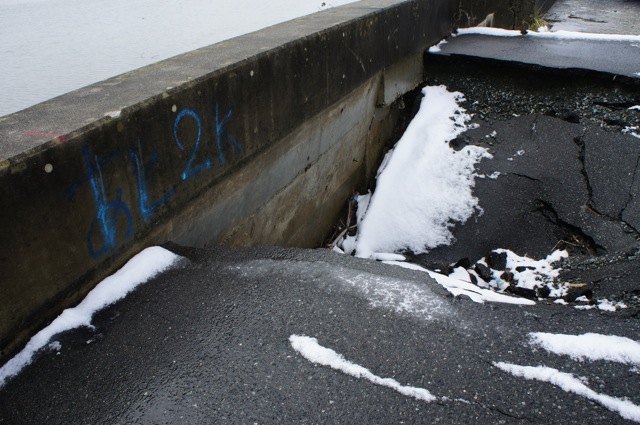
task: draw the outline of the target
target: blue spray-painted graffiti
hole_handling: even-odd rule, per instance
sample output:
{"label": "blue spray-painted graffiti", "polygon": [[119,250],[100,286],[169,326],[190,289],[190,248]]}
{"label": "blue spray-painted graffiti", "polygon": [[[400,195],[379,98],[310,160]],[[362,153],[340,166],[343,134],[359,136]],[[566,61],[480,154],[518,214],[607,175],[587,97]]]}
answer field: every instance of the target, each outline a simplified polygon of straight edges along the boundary
{"label": "blue spray-painted graffiti", "polygon": [[[126,204],[122,201],[122,190],[119,186],[116,190],[116,198],[112,201],[108,201],[105,189],[99,157],[93,155],[89,146],[84,146],[83,153],[87,174],[86,176],[90,184],[91,192],[96,208],[96,215],[91,224],[87,239],[87,246],[90,255],[94,257],[102,256],[116,247],[116,241],[117,225],[121,212],[126,220],[126,229],[125,238],[129,240],[133,231],[133,220],[129,209]],[[94,243],[94,239],[97,235],[97,229],[102,240],[102,246]]]}
{"label": "blue spray-painted graffiti", "polygon": [[234,137],[229,134],[226,129],[228,122],[232,115],[232,109],[230,108],[225,116],[221,122],[219,119],[219,111],[218,104],[216,101],[215,108],[216,138],[219,162],[220,167],[224,166],[225,159],[222,146],[222,140],[228,140],[233,147],[237,152],[241,152],[241,147]]}
{"label": "blue spray-painted graffiti", "polygon": [[185,181],[203,171],[203,170],[211,168],[211,160],[207,158],[206,160],[198,164],[193,165],[200,146],[202,125],[202,121],[199,115],[194,111],[190,109],[183,109],[175,119],[173,127],[173,133],[174,139],[179,148],[184,151],[184,147],[179,138],[178,131],[180,123],[184,117],[189,116],[196,120],[197,126],[197,137],[192,151],[185,168],[181,175],[182,180]]}
{"label": "blue spray-painted graffiti", "polygon": [[[82,151],[86,173],[83,177],[69,186],[65,191],[65,196],[69,201],[73,200],[77,192],[84,183],[89,183],[91,194],[96,210],[96,215],[90,224],[87,239],[88,253],[96,259],[115,250],[122,241],[117,238],[124,236],[124,240],[128,240],[133,236],[134,222],[130,208],[122,198],[124,192],[120,186],[115,189],[115,199],[109,200],[105,187],[102,169],[115,158],[120,158],[124,156],[121,151],[116,150],[102,157],[93,154],[91,149],[87,144]],[[152,201],[147,182],[151,172],[159,160],[159,153],[155,151],[151,153],[146,163],[142,153],[142,143],[139,139],[136,146],[128,147],[129,158],[137,186],[138,204],[137,210],[145,223],[149,223],[155,214],[179,189],[179,183],[192,179],[204,171],[213,168],[213,164],[206,150],[207,144],[203,144],[203,122],[199,114],[194,109],[187,108],[180,110],[173,123],[173,139],[180,150],[185,152],[185,146],[179,135],[180,124],[188,117],[194,120],[197,126],[197,135],[186,164],[176,183]],[[220,120],[218,101],[214,106],[215,131],[211,145],[216,149],[220,168],[224,167],[226,159],[223,150],[223,142],[229,143],[236,154],[242,152],[242,145],[226,130],[233,113],[231,106]],[[204,154],[204,159],[197,158]]]}
{"label": "blue spray-painted graffiti", "polygon": [[[90,174],[87,170],[87,173],[80,179],[71,184],[65,191],[64,194],[65,198],[69,201],[73,200],[77,192],[82,185],[90,181]],[[116,149],[99,158],[95,156],[96,163],[100,169],[105,167],[113,160],[118,157],[122,157],[122,153],[120,150]],[[85,167],[89,171],[89,167]]]}
{"label": "blue spray-painted graffiti", "polygon": [[159,156],[158,152],[153,152],[148,162],[144,163],[142,156],[142,149],[139,140],[137,152],[131,146],[129,149],[129,154],[133,167],[136,178],[138,193],[138,202],[139,210],[144,221],[148,223],[154,212],[164,204],[170,197],[177,192],[175,186],[168,190],[164,195],[154,202],[149,205],[149,195],[147,187],[147,176],[151,168],[155,165]]}

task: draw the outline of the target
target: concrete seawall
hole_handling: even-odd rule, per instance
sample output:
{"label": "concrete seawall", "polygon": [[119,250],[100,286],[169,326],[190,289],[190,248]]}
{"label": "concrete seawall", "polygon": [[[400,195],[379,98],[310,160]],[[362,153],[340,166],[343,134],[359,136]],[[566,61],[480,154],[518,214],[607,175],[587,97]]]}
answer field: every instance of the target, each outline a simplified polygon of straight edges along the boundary
{"label": "concrete seawall", "polygon": [[501,12],[490,2],[459,0],[366,0],[301,18],[198,50],[112,78],[40,104],[0,120],[0,362],[26,342],[31,335],[144,247],[170,241],[197,247],[221,243],[229,246],[276,245],[307,247],[318,246],[335,223],[348,197],[375,173],[378,162],[400,114],[393,102],[423,81],[423,51],[443,38],[458,24],[473,25],[493,11],[506,22],[513,17],[513,3],[534,4],[528,0],[505,1]]}
{"label": "concrete seawall", "polygon": [[0,360],[20,346],[32,333],[146,246],[172,241],[197,247],[217,242],[232,246],[260,244],[315,246],[325,237],[352,191],[374,172],[383,145],[394,128],[397,112],[390,105],[422,80],[422,51],[451,31],[458,2],[448,0],[364,1],[302,18],[192,52],[93,85],[0,119],[0,223],[0,294]]}

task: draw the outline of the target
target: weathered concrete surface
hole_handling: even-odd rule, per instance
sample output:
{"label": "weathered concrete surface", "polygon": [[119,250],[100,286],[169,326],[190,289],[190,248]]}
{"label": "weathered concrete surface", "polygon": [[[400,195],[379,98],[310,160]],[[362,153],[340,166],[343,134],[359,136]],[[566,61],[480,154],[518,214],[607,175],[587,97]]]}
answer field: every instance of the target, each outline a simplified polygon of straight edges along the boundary
{"label": "weathered concrete surface", "polygon": [[[217,249],[180,251],[191,259],[187,265],[148,282],[119,303],[101,312],[94,320],[95,329],[81,329],[57,336],[62,348],[44,351],[35,362],[0,390],[0,424],[133,423],[379,423],[510,424],[628,423],[615,412],[573,393],[567,393],[552,384],[515,377],[493,366],[495,361],[527,366],[545,366],[588,379],[589,389],[639,405],[638,374],[628,365],[611,362],[578,361],[529,346],[529,332],[555,332],[575,335],[591,332],[637,338],[640,322],[635,318],[544,303],[526,307],[498,304],[476,304],[465,298],[453,298],[423,273],[321,250],[256,248],[228,251]],[[391,389],[309,362],[293,349],[287,339],[294,334],[315,337],[319,343],[383,378],[392,378],[403,384],[426,389],[439,399],[429,403],[406,396]]]}
{"label": "weathered concrete surface", "polygon": [[0,119],[0,268],[0,359],[56,314],[79,299],[93,285],[145,246],[171,240],[194,246],[223,242],[229,245],[270,244],[316,246],[336,220],[345,198],[374,171],[382,144],[391,132],[397,114],[389,104],[420,82],[422,65],[419,53],[451,31],[457,3],[452,0],[367,0],[299,19],[192,52],[99,83]]}

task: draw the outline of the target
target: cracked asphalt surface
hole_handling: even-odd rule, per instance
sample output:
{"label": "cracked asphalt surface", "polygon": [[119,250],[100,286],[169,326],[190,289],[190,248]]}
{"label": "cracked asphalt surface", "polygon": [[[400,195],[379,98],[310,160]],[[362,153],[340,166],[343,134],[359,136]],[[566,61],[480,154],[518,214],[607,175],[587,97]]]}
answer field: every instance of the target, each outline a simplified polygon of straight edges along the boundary
{"label": "cracked asphalt surface", "polygon": [[580,295],[623,302],[629,307],[622,314],[638,318],[640,303],[640,242],[640,140],[626,129],[640,126],[640,110],[628,108],[640,104],[638,86],[587,72],[581,75],[563,73],[552,70],[469,57],[447,57],[428,55],[427,62],[428,84],[442,84],[465,95],[466,101],[463,105],[473,116],[478,128],[466,132],[450,144],[458,150],[468,143],[486,147],[494,157],[480,163],[478,173],[487,177],[476,179],[475,194],[483,211],[452,230],[457,242],[449,246],[434,249],[427,254],[412,257],[413,261],[423,265],[452,264],[466,258],[473,263],[499,247],[538,259],[545,257],[555,249],[566,249],[571,255],[559,265],[563,270],[559,280],[579,284],[581,289],[570,294],[569,301]]}
{"label": "cracked asphalt surface", "polygon": [[[480,127],[465,133],[466,141],[487,147],[494,157],[481,162],[477,173],[488,177],[476,180],[474,191],[484,212],[457,229],[458,244],[443,248],[439,251],[472,250],[482,255],[494,248],[507,248],[537,257],[544,257],[554,248],[570,248],[574,252],[593,255],[618,252],[637,246],[640,218],[637,214],[640,194],[636,177],[640,144],[632,136],[615,133],[603,134],[600,130],[567,122],[559,118],[541,115],[528,115],[498,122],[481,123]],[[461,246],[473,239],[473,247]],[[507,247],[499,246],[507,242]]]}
{"label": "cracked asphalt surface", "polygon": [[[181,266],[146,283],[122,301],[99,313],[94,319],[95,330],[80,329],[57,336],[62,348],[45,352],[0,391],[0,423],[15,424],[50,423],[352,423],[625,423],[624,418],[600,405],[547,383],[517,378],[492,366],[499,361],[524,365],[543,365],[586,378],[594,391],[640,403],[637,390],[638,372],[629,366],[607,362],[581,362],[533,348],[528,342],[528,332],[551,332],[575,334],[594,332],[635,338],[640,330],[638,320],[596,310],[584,311],[547,303],[526,307],[498,304],[476,304],[465,298],[454,298],[423,273],[321,250],[262,248],[235,250],[195,250],[173,246],[173,250],[188,258]],[[287,338],[294,334],[316,337],[320,343],[384,378],[390,377],[405,385],[426,388],[440,400],[428,403],[312,363],[293,350]],[[417,291],[421,299],[410,298]]]}

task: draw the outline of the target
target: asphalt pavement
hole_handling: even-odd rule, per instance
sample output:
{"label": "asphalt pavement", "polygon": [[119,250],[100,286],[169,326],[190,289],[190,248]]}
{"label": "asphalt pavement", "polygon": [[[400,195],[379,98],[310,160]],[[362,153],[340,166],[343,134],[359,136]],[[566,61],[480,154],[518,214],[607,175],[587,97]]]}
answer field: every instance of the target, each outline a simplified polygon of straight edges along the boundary
{"label": "asphalt pavement", "polygon": [[[495,367],[494,362],[551,367],[586,378],[594,391],[640,403],[637,371],[616,363],[578,361],[530,346],[529,332],[579,333],[594,332],[636,338],[640,329],[638,320],[595,310],[585,311],[546,302],[526,307],[491,303],[477,304],[464,297],[454,298],[423,273],[321,250],[304,250],[273,248],[196,250],[172,248],[187,258],[178,268],[160,275],[94,318],[95,329],[73,330],[57,337],[60,347],[46,351],[0,391],[0,423],[15,424],[56,423],[351,423],[626,423],[619,415],[583,397],[565,391],[549,383],[518,378]],[[306,335],[383,378],[393,378],[402,384],[427,389],[438,399],[429,403],[311,362],[291,348],[290,335]]]}

